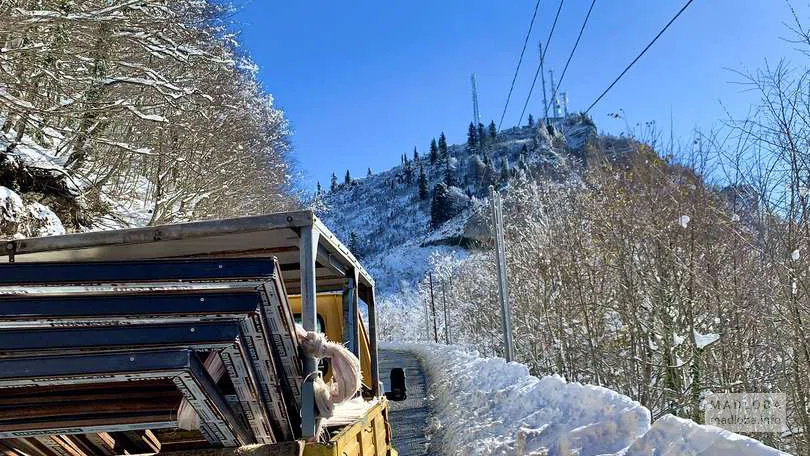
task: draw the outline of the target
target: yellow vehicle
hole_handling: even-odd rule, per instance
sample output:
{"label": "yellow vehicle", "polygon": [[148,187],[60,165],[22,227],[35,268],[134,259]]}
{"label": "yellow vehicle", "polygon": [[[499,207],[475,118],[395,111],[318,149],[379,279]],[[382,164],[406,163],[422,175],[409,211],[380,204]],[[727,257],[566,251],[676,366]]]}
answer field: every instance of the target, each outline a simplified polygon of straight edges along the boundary
{"label": "yellow vehicle", "polygon": [[[402,400],[405,396],[404,377],[392,373],[392,393],[383,393],[378,366],[374,281],[365,269],[310,210],[231,219],[7,241],[0,262],[0,301],[4,298],[3,286],[11,286],[13,299],[14,289],[34,284],[65,285],[64,273],[77,278],[66,287],[52,287],[60,294],[75,293],[69,298],[89,300],[89,311],[103,314],[108,300],[123,293],[131,300],[165,295],[172,300],[195,291],[193,303],[205,301],[214,288],[243,293],[259,292],[265,305],[259,309],[273,309],[279,318],[297,319],[307,331],[323,331],[330,340],[342,343],[361,360],[362,392],[327,420],[319,418],[312,384],[319,374],[328,382],[332,367],[302,352],[285,354],[298,362],[289,373],[274,354],[271,362],[280,364],[271,369],[280,380],[278,388],[297,392],[295,399],[286,396],[281,407],[290,406],[286,425],[295,438],[285,440],[277,431],[277,422],[261,442],[246,415],[227,425],[248,427],[232,440],[250,447],[232,447],[234,454],[337,456],[396,456],[388,414],[389,400]],[[16,434],[7,432],[0,422],[0,447],[5,453],[36,456],[111,456],[117,454],[153,453],[228,454],[229,445],[217,444],[208,434],[178,429],[177,417],[161,423],[129,421],[112,425],[96,418],[87,429],[69,422],[62,426]],[[138,331],[137,324],[154,325],[162,322],[152,315],[144,322],[104,316],[82,322],[68,321],[77,331],[104,331],[114,339],[116,325],[124,324],[122,331]],[[219,279],[223,266],[264,260],[275,264],[270,282],[251,282],[249,273]],[[149,277],[162,273],[177,274],[178,280],[161,280],[158,285],[113,281],[118,269]],[[209,278],[189,282],[182,265],[207,261],[214,266]],[[208,392],[238,401],[251,390],[270,395],[246,382],[233,393],[234,384],[214,385],[225,390]],[[68,385],[68,394],[77,395],[94,384],[66,384],[69,375],[54,375],[53,385]],[[100,356],[114,357],[122,348],[96,346],[57,356],[86,356],[87,350],[100,350]],[[149,355],[166,344],[130,349],[124,361],[142,362],[137,354],[146,349]],[[0,331],[21,330],[0,305]],[[264,330],[268,345],[287,334],[271,324]],[[172,313],[172,309],[157,309],[172,315],[172,325],[188,324],[187,314]],[[242,410],[235,406],[215,416],[227,418]],[[40,294],[22,294],[35,300],[59,299]],[[123,401],[117,397],[107,398],[94,389],[88,397]],[[120,406],[144,410],[145,404],[125,402]],[[250,406],[263,413],[262,400],[254,399]],[[82,280],[77,271],[86,271],[98,279]],[[46,406],[36,409],[46,417],[53,411]],[[26,423],[10,423],[14,429],[28,429]],[[53,369],[72,369],[69,360]],[[0,372],[0,396],[4,396],[4,380]],[[106,410],[107,404],[99,402],[94,410]],[[227,408],[233,402],[211,401]],[[166,339],[166,333],[157,331],[155,337]],[[149,405],[167,407],[154,399]],[[25,332],[47,329],[24,327]],[[21,284],[13,281],[23,271]],[[145,383],[132,383],[132,391]],[[5,362],[0,349],[0,366]],[[224,316],[211,315],[218,322]],[[44,324],[63,324],[47,320]]]}

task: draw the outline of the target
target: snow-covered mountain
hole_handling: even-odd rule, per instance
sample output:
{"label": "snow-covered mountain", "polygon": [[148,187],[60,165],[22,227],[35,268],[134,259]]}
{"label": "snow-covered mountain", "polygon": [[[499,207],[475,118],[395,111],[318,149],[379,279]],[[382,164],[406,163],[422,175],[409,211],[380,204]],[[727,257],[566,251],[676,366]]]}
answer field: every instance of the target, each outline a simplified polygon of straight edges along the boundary
{"label": "snow-covered mountain", "polygon": [[[491,136],[487,129],[481,129],[486,139],[480,146],[448,145],[446,157],[440,151],[432,161],[430,154],[423,154],[417,159],[410,155],[403,157],[401,164],[388,170],[340,184],[316,197],[316,205],[323,220],[360,258],[377,280],[379,293],[384,296],[398,291],[423,277],[428,267],[428,258],[435,252],[464,254],[470,247],[489,240],[488,187],[504,188],[511,179],[541,175],[558,181],[576,179],[578,170],[587,160],[588,143],[598,139],[596,127],[588,117],[576,115],[554,121],[551,127],[537,125],[511,128]],[[443,192],[444,197],[437,208],[436,191]],[[420,184],[420,173],[424,173],[424,184]],[[423,193],[420,199],[420,185]]]}

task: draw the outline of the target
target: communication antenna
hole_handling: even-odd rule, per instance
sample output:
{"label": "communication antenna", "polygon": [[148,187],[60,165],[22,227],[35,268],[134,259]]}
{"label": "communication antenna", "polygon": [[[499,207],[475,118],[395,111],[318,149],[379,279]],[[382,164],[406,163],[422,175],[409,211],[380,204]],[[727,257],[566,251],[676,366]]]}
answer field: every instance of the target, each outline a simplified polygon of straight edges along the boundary
{"label": "communication antenna", "polygon": [[555,118],[559,118],[562,116],[561,111],[561,107],[558,94],[557,93],[558,87],[555,88],[555,85],[553,69],[550,69],[551,84],[552,98],[551,102],[553,105],[553,113]]}
{"label": "communication antenna", "polygon": [[478,103],[478,98],[476,76],[473,72],[471,76],[472,90],[472,94],[474,115],[473,122],[476,126],[481,123],[480,120],[479,110]]}
{"label": "communication antenna", "polygon": [[543,105],[544,121],[547,125],[548,121],[548,103],[547,99],[546,86],[543,67],[544,63],[542,42],[539,42],[540,62],[540,70],[542,86],[543,94]]}
{"label": "communication antenna", "polygon": [[568,102],[569,104],[568,96],[567,92],[562,92],[561,95],[561,101],[563,109],[564,117],[568,117],[569,113],[568,108]]}

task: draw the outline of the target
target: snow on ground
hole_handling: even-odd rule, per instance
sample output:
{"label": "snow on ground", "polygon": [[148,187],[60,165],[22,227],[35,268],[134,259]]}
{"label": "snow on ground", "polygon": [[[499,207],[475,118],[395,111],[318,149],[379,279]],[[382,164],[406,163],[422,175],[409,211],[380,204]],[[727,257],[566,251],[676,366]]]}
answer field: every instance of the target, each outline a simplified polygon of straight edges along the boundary
{"label": "snow on ground", "polygon": [[399,344],[386,347],[415,352],[422,361],[430,381],[429,398],[434,412],[432,451],[449,455],[497,455],[660,456],[775,456],[784,454],[755,440],[714,427],[702,425],[669,415],[663,417],[651,426],[649,410],[626,396],[602,387],[567,382],[557,375],[539,378],[530,375],[527,367],[518,363],[507,363],[501,358],[481,358],[476,351],[461,347],[432,344]]}

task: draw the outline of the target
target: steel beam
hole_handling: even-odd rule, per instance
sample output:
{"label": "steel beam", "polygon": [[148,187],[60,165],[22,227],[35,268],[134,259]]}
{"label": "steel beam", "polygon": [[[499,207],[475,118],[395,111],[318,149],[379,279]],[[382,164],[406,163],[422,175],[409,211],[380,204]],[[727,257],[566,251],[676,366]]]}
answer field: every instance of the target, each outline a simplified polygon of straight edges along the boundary
{"label": "steel beam", "polygon": [[[319,234],[313,227],[307,227],[300,230],[299,248],[300,256],[302,325],[306,331],[315,331],[317,319],[316,284],[316,263]],[[304,355],[302,372],[304,379],[302,387],[301,418],[302,416],[301,434],[304,439],[314,439],[317,435],[316,407],[314,395],[314,384],[315,376],[319,374],[317,368],[317,361],[313,356]]]}
{"label": "steel beam", "polygon": [[58,262],[36,263],[16,263],[0,264],[0,284],[6,285],[87,283],[85,284],[130,282],[227,280],[249,278],[269,278],[276,272],[273,258],[248,258],[246,259],[213,259],[116,261],[112,262]]}

